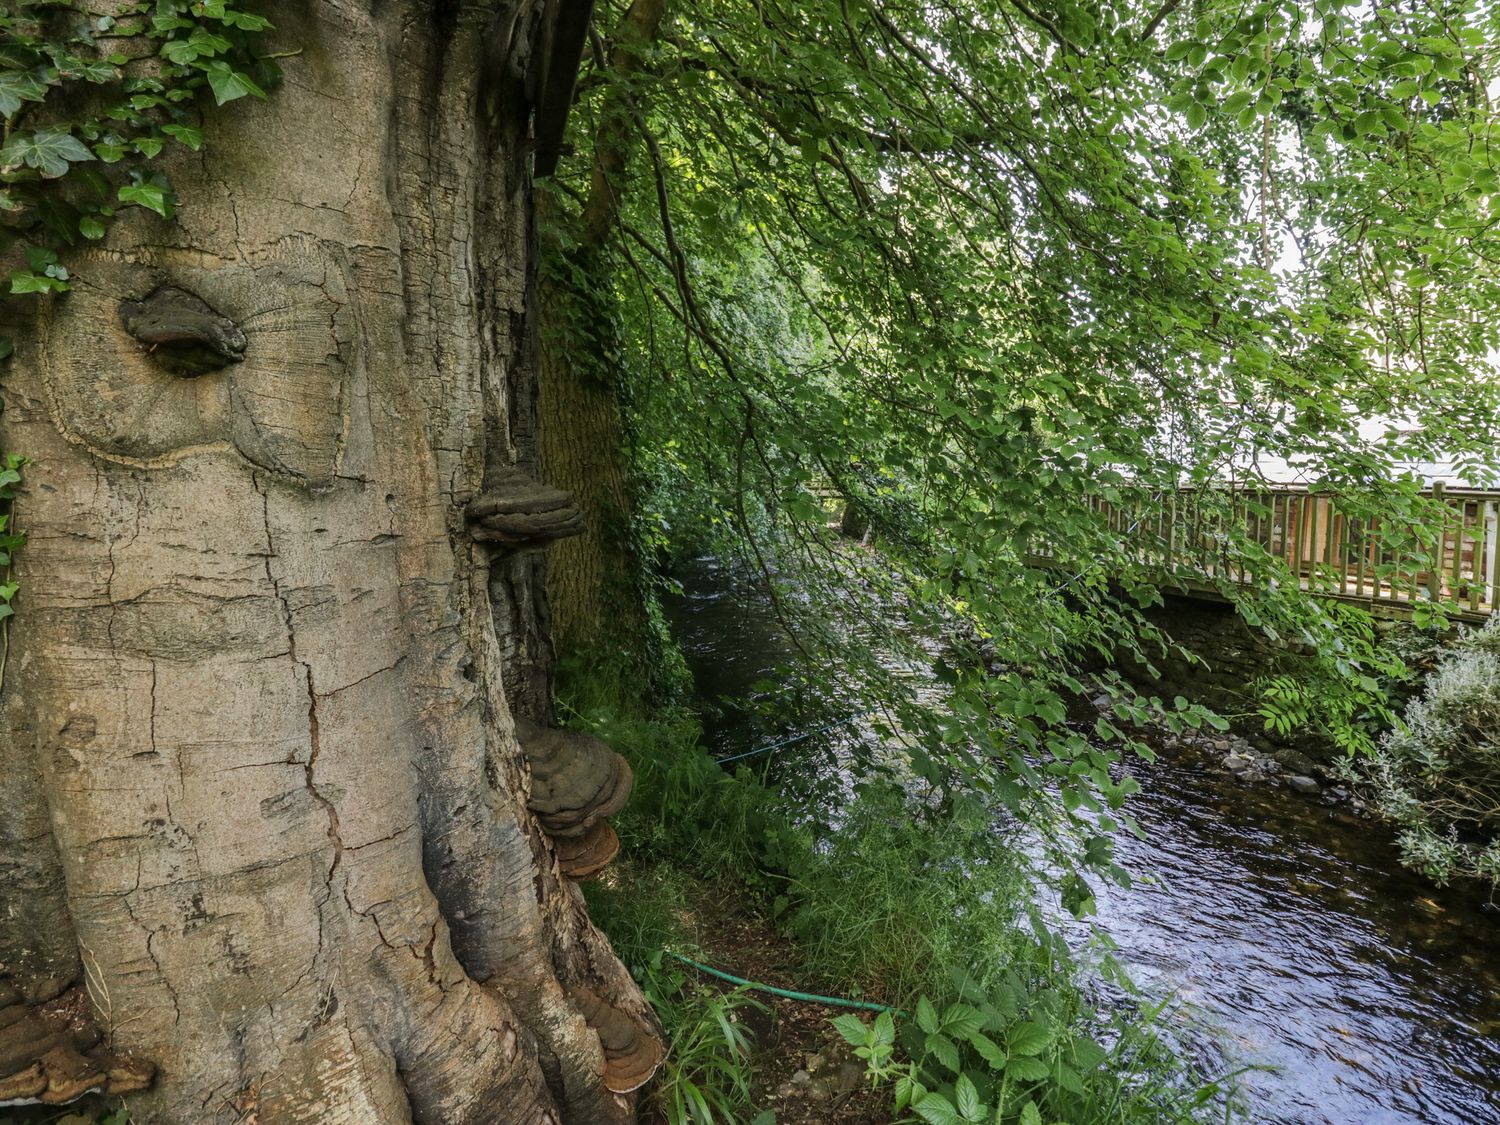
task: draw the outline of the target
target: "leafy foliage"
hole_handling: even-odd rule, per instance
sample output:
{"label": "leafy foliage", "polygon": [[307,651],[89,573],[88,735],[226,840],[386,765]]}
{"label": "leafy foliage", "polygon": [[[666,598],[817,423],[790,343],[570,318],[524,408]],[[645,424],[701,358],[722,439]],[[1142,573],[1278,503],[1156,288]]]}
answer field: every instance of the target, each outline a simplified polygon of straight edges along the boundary
{"label": "leafy foliage", "polygon": [[1058,1121],[1193,1121],[1213,1103],[1227,1103],[1227,1079],[1180,1089],[1156,1076],[1165,1054],[1152,1029],[1163,1007],[1107,1028],[1082,1026],[1063,993],[1029,990],[1013,972],[984,989],[955,973],[953,999],[938,1005],[924,995],[900,1028],[889,1012],[868,1023],[852,1015],[839,1016],[831,1022],[863,1061],[872,1084],[891,1084],[894,1112],[931,1125],[988,1125],[992,1123]]}
{"label": "leafy foliage", "polygon": [[[799,646],[859,707],[889,717],[874,740],[901,742],[901,765],[936,789],[975,785],[1018,813],[1046,820],[1061,793],[1066,825],[1092,835],[1095,815],[1120,820],[1108,760],[1131,739],[1118,728],[1083,737],[1064,722],[1086,663],[1162,642],[1141,615],[1163,578],[1099,512],[1099,500],[1146,520],[1161,515],[1181,487],[1258,480],[1267,462],[1283,462],[1340,496],[1341,510],[1380,512],[1386,525],[1411,529],[1381,565],[1415,572],[1442,519],[1404,464],[1441,450],[1480,476],[1495,466],[1497,303],[1489,99],[1498,18],[1492,7],[1264,3],[1025,8],[985,2],[958,10],[865,3],[703,4],[673,12],[637,70],[586,75],[578,127],[600,127],[623,90],[640,143],[629,174],[590,163],[588,145],[557,176],[557,197],[582,203],[596,174],[617,175],[621,218],[597,306],[626,334],[619,360],[648,499],[642,521],[688,551],[704,547],[750,561]],[[1217,548],[1249,585],[1219,580],[1251,621],[1313,653],[1315,690],[1292,706],[1272,695],[1266,710],[1363,750],[1384,718],[1375,684],[1387,671],[1358,615],[1306,597],[1283,561],[1227,520]],[[830,531],[829,494],[861,507],[877,528],[879,558],[840,548]],[[910,636],[945,636],[944,692],[922,699],[892,666],[934,662]],[[1171,725],[1189,713],[1125,697]],[[898,604],[909,636],[885,623]]]}
{"label": "leafy foliage", "polygon": [[265,97],[263,87],[278,76],[274,63],[254,56],[253,38],[271,26],[267,20],[228,0],[162,0],[121,4],[118,14],[90,16],[73,4],[41,0],[20,0],[0,14],[0,113],[4,118],[4,142],[0,150],[0,253],[20,243],[27,263],[10,274],[10,293],[65,292],[69,275],[57,264],[59,253],[83,240],[98,240],[121,208],[139,205],[169,219],[176,204],[169,180],[150,164],[171,143],[197,151],[205,139],[197,120],[196,100],[200,91],[210,92],[219,106],[246,95]]}
{"label": "leafy foliage", "polygon": [[1376,810],[1399,827],[1403,861],[1442,884],[1455,877],[1476,877],[1500,888],[1500,620],[1493,620],[1484,628],[1465,635],[1443,656],[1428,679],[1423,695],[1408,705],[1404,724],[1384,737],[1370,759],[1349,764],[1350,772],[1369,794]]}

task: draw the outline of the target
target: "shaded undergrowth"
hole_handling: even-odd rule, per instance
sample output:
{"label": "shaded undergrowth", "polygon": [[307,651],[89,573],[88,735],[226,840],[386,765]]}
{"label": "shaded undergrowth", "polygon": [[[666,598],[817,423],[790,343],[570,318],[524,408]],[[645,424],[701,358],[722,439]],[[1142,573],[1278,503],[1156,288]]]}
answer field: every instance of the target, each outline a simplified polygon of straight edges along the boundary
{"label": "shaded undergrowth", "polygon": [[560,691],[569,720],[607,739],[629,758],[636,775],[635,796],[615,822],[627,859],[587,890],[591,914],[644,985],[674,1042],[672,1062],[650,1096],[651,1110],[670,1123],[774,1121],[755,1102],[751,1045],[737,1030],[751,997],[705,984],[662,955],[668,949],[734,970],[735,948],[715,948],[702,916],[730,908],[776,927],[784,964],[800,989],[877,1002],[897,1010],[884,1025],[869,1012],[851,1013],[828,1036],[846,1040],[881,1093],[887,1115],[872,1120],[1021,1123],[1181,1122],[1228,1119],[1232,1094],[1227,1083],[1196,1076],[1160,1032],[1162,1012],[1128,999],[1102,1011],[1082,984],[1067,943],[1046,925],[1033,905],[1036,877],[1023,854],[968,800],[948,808],[917,805],[888,780],[853,784],[834,818],[822,815],[749,768],[727,772],[702,749],[696,718],[682,707],[643,708],[607,673],[570,668]]}

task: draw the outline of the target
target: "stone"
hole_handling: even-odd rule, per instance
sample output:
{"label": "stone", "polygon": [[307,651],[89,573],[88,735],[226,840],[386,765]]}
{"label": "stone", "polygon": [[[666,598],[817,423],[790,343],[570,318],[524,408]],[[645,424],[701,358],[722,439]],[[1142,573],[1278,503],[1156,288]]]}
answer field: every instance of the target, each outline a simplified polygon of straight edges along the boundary
{"label": "stone", "polygon": [[1318,763],[1307,755],[1295,749],[1287,747],[1274,749],[1271,756],[1285,767],[1303,775],[1310,775],[1317,772],[1319,768]]}
{"label": "stone", "polygon": [[1295,792],[1305,795],[1314,795],[1321,791],[1321,785],[1314,779],[1305,775],[1294,775],[1288,779],[1288,786]]}

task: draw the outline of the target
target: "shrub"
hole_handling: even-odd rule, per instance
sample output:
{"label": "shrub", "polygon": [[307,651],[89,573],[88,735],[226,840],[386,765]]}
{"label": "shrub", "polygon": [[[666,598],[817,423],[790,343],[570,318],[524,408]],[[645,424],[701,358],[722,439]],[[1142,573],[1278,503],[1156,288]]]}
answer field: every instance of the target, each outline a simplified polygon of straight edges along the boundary
{"label": "shrub", "polygon": [[1464,634],[1440,660],[1427,681],[1423,695],[1408,705],[1404,724],[1384,737],[1370,758],[1350,765],[1350,773],[1367,793],[1377,813],[1399,826],[1403,862],[1442,884],[1455,877],[1478,877],[1500,887],[1500,619],[1492,619],[1484,628]]}

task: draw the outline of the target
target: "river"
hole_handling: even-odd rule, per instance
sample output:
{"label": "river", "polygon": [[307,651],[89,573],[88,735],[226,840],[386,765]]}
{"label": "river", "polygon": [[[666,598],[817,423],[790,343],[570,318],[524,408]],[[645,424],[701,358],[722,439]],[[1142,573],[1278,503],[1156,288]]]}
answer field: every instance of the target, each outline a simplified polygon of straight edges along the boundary
{"label": "river", "polygon": [[[1341,809],[1276,788],[1247,786],[1184,755],[1127,764],[1143,789],[1130,806],[1146,838],[1119,833],[1116,856],[1143,879],[1132,890],[1101,892],[1096,923],[1120,947],[1117,955],[1149,997],[1172,996],[1187,1039],[1212,1046],[1203,1053],[1252,1068],[1240,1079],[1251,1121],[1282,1125],[1498,1125],[1500,1116],[1500,913],[1468,888],[1439,890],[1403,869],[1385,831]],[[687,569],[668,613],[705,702],[745,695],[787,655],[768,610],[707,559]],[[706,734],[716,754],[741,753],[761,740],[797,734],[733,707],[706,711]],[[782,755],[804,753],[817,739],[778,751]]]}

